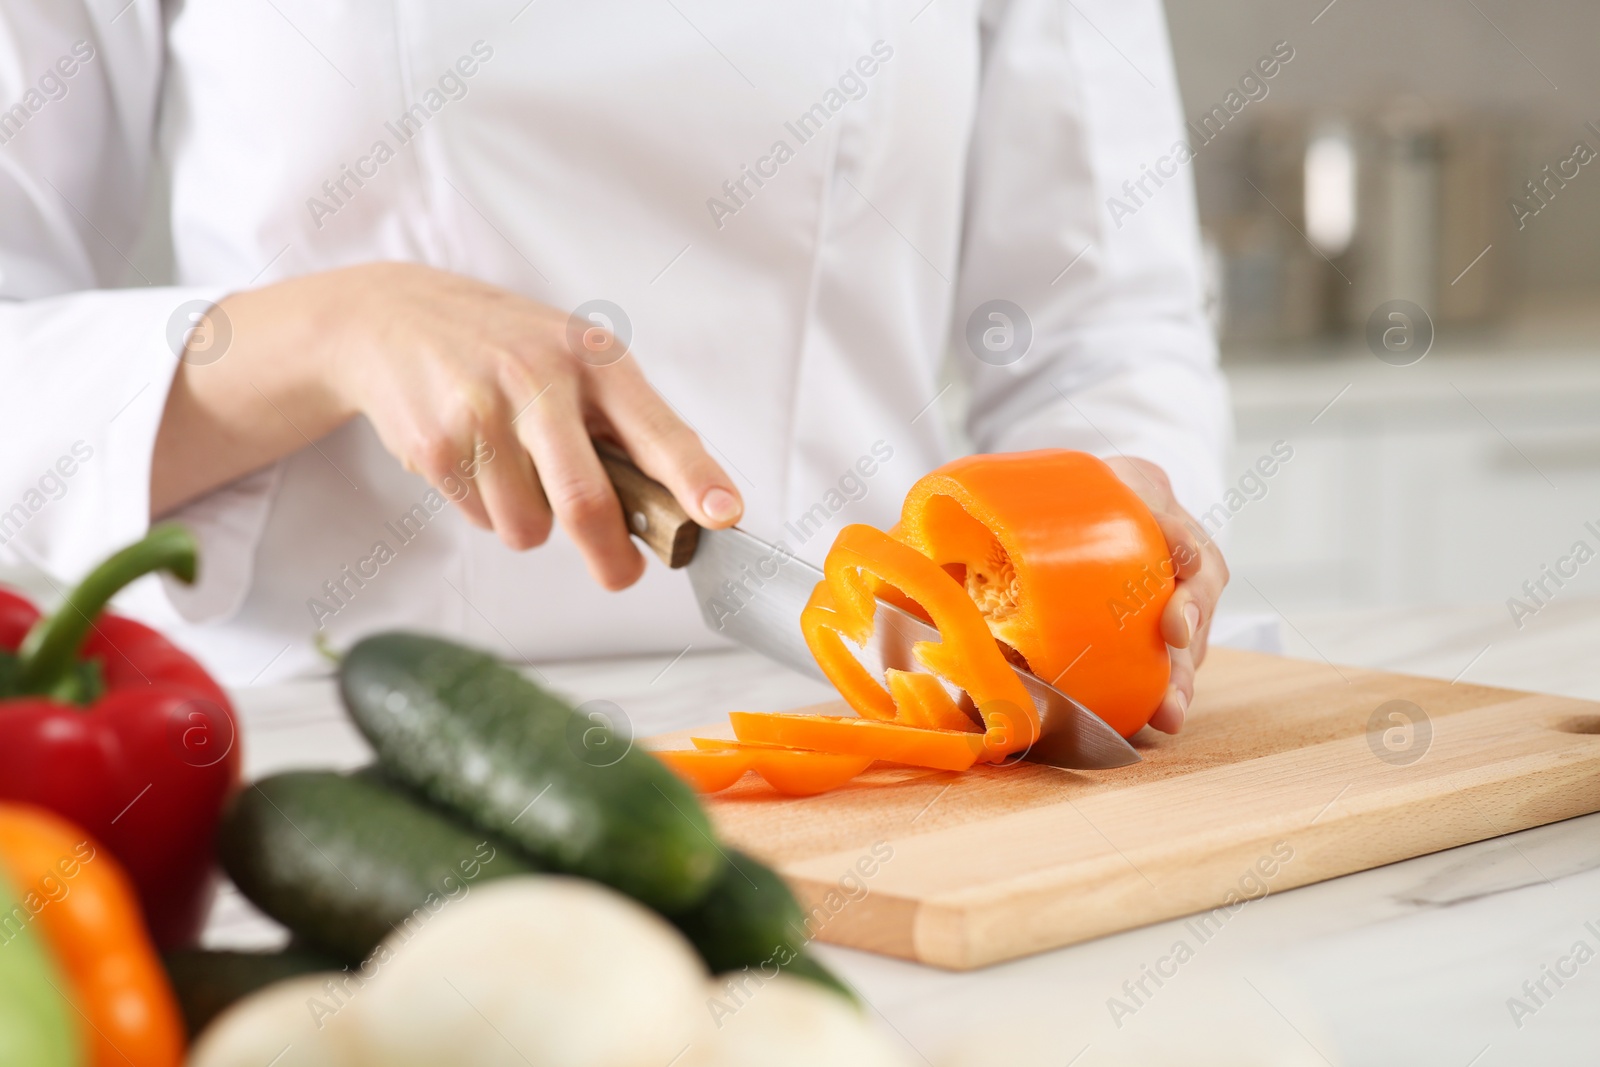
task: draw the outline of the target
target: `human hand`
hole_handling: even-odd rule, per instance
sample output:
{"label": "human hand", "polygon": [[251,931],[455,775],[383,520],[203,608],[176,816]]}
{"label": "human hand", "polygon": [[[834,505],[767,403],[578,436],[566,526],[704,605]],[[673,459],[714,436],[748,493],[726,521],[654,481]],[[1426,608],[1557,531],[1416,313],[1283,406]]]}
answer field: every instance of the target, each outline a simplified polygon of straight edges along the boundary
{"label": "human hand", "polygon": [[695,433],[648,384],[634,359],[607,330],[590,328],[574,352],[568,314],[473,279],[413,264],[377,263],[338,272],[332,279],[352,325],[332,378],[334,392],[371,421],[384,445],[407,467],[439,485],[481,453],[494,458],[475,464],[475,492],[456,501],[468,518],[518,551],[544,543],[557,520],[583,553],[593,578],[608,590],[627,587],[641,575],[645,561],[630,539],[618,501],[590,440],[597,437],[620,443],[638,466],[668,488],[699,525],[730,526],[741,514],[742,504],[730,478],[706,452]]}
{"label": "human hand", "polygon": [[1140,459],[1118,456],[1107,461],[1115,473],[1140,496],[1154,515],[1168,544],[1176,572],[1176,588],[1163,613],[1160,625],[1171,655],[1172,673],[1167,693],[1148,725],[1165,733],[1176,733],[1182,726],[1193,695],[1195,670],[1205,657],[1214,610],[1229,579],[1228,566],[1214,540],[1195,536],[1200,524],[1177,502],[1166,474],[1156,464]]}
{"label": "human hand", "polygon": [[542,544],[558,521],[578,546],[594,579],[607,589],[625,588],[641,576],[645,563],[628,534],[618,501],[591,441],[606,438],[621,446],[641,469],[667,487],[698,524],[719,529],[739,520],[743,504],[730,478],[703,448],[696,434],[648,384],[635,361],[605,328],[572,329],[569,314],[480,281],[411,263],[374,263],[290,279],[225,297],[212,314],[231,324],[226,358],[181,361],[169,394],[152,464],[151,511],[155,516],[294,451],[359,414],[367,416],[387,450],[455,503],[470,520],[518,551]]}

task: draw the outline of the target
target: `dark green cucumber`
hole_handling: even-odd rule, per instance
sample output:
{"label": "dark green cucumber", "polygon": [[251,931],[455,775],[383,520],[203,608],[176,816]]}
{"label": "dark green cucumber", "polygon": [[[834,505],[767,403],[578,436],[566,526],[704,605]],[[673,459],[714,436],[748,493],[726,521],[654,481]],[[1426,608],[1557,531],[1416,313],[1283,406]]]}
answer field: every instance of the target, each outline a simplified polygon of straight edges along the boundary
{"label": "dark green cucumber", "polygon": [[166,954],[163,959],[190,1038],[196,1036],[219,1014],[238,1000],[270,984],[303,974],[340,970],[345,964],[334,956],[304,946],[293,945],[280,951],[267,952],[203,950],[179,950]]}
{"label": "dark green cucumber", "polygon": [[509,845],[438,810],[368,771],[345,774],[328,771],[299,771],[269,776],[240,791],[226,811],[217,842],[222,865],[243,895],[309,945],[351,963],[361,961],[394,928],[410,929],[482,878],[533,872],[539,868]]}
{"label": "dark green cucumber", "polygon": [[748,968],[769,978],[774,967],[795,976],[814,981],[854,1000],[854,993],[804,950],[808,940],[804,914],[786,883],[775,871],[744,853],[731,848],[726,850],[728,861],[723,874],[695,907],[669,918],[695,946],[714,975]]}
{"label": "dark green cucumber", "polygon": [[486,653],[420,634],[393,632],[366,638],[344,655],[339,672],[343,700],[357,725],[377,751],[384,770],[439,805],[455,811],[488,832],[500,834],[554,869],[600,881],[664,912],[682,911],[700,900],[725,867],[707,819],[692,791],[656,759],[581,717],[569,705]]}

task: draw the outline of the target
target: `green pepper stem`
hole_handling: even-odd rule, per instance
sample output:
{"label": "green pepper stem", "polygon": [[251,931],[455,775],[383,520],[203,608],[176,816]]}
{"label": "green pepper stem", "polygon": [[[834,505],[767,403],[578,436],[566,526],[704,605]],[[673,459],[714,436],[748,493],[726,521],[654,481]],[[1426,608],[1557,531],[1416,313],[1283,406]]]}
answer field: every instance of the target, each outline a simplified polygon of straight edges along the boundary
{"label": "green pepper stem", "polygon": [[75,668],[82,644],[111,597],[138,578],[158,570],[168,572],[186,584],[194,582],[197,566],[197,544],[190,530],[175,524],[153,526],[143,539],[115,553],[86,576],[54,614],[41,618],[29,631],[20,647],[16,683],[19,693],[52,693]]}

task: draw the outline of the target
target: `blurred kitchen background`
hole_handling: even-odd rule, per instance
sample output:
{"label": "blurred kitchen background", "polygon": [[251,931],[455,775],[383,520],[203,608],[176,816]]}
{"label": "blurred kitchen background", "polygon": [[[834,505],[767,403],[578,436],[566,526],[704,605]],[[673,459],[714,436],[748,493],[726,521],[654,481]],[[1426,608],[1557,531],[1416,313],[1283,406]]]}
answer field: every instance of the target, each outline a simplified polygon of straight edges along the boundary
{"label": "blurred kitchen background", "polygon": [[[1245,504],[1216,520],[1237,575],[1225,603],[1235,611],[1272,610],[1284,617],[1291,649],[1296,623],[1358,609],[1474,605],[1487,640],[1520,635],[1506,600],[1515,595],[1536,612],[1521,619],[1527,632],[1600,592],[1600,562],[1560,564],[1579,540],[1600,551],[1600,90],[1600,5],[1591,0],[1334,0],[1211,0],[1167,5],[1190,133],[1223,359],[1234,390],[1238,438],[1227,469]],[[1294,453],[1261,488],[1246,472],[1280,440]],[[1271,79],[1261,79],[1255,65],[1283,41],[1294,50]],[[1545,572],[1577,570],[1558,586]]]}

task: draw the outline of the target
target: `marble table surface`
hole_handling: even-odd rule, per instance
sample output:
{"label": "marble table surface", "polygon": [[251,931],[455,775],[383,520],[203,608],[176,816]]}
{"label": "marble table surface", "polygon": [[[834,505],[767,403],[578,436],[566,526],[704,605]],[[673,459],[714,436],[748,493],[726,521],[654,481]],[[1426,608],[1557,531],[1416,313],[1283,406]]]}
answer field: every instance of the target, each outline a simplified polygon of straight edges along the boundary
{"label": "marble table surface", "polygon": [[[1600,820],[1600,813],[1269,896],[1251,903],[1202,944],[1180,919],[960,975],[823,944],[818,953],[860,991],[878,1025],[905,1047],[908,1063],[953,1067],[998,1065],[1296,1067],[1303,1064],[1503,1067],[1600,1063]],[[1283,646],[1290,655],[1600,700],[1600,601],[1555,603],[1517,631],[1501,605],[1354,612],[1279,620]],[[740,651],[549,664],[536,668],[543,681],[577,701],[607,700],[624,710],[638,736],[712,723],[733,709],[775,710],[830,698],[832,690]],[[247,777],[297,766],[355,766],[369,751],[340,712],[330,680],[320,679],[239,691]],[[284,932],[225,889],[206,937],[212,946],[280,943]],[[1179,940],[1189,943],[1181,965],[1170,963]],[[1147,974],[1159,967],[1176,973],[1157,984]]]}

